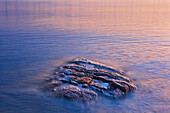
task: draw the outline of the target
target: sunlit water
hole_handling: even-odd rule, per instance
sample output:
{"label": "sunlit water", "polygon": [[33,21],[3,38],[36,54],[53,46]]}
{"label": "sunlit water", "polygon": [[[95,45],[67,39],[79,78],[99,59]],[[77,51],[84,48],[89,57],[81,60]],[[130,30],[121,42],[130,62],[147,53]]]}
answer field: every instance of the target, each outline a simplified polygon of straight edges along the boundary
{"label": "sunlit water", "polygon": [[[0,3],[0,112],[5,113],[45,113],[49,112],[53,113],[72,112],[96,112],[103,113],[120,112],[124,113],[137,112],[170,112],[170,26],[170,0],[1,0]],[[75,57],[85,57],[97,60],[111,66],[119,68],[125,71],[129,77],[133,79],[138,88],[134,93],[128,94],[124,99],[113,99],[100,96],[97,102],[87,104],[75,102],[60,98],[50,97],[44,94],[39,90],[39,86],[54,70],[57,65],[66,60],[68,60]]]}

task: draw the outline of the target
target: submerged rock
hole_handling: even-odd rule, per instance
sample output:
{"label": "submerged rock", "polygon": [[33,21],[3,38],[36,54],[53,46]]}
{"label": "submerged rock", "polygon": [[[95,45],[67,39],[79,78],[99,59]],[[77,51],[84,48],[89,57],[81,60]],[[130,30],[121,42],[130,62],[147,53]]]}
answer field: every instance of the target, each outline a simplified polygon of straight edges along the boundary
{"label": "submerged rock", "polygon": [[44,88],[49,91],[54,93],[55,95],[73,100],[86,101],[93,100],[97,99],[99,93],[104,95],[107,96],[115,98],[120,98],[128,93],[128,92],[133,91],[137,88],[136,87],[132,82],[132,80],[125,76],[123,72],[114,69],[96,62],[83,58],[78,58],[68,62],[64,65],[60,66],[58,66],[54,73]]}

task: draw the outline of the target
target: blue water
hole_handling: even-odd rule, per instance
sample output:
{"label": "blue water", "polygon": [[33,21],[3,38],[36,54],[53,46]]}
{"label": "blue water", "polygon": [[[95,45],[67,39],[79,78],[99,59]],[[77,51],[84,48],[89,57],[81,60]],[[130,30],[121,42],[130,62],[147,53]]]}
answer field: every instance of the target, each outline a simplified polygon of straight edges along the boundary
{"label": "blue water", "polygon": [[[130,0],[124,1],[110,0],[106,1],[100,0],[36,0],[1,0],[0,3],[0,112],[5,113],[34,113],[38,112],[43,113],[52,112],[50,113],[75,112],[93,112],[102,113],[119,112],[123,113],[140,112],[161,112],[166,113],[170,112],[170,55],[170,2],[167,0],[142,0]],[[129,77],[133,79],[138,89],[133,93],[127,95],[126,98],[120,99],[113,99],[100,96],[96,102],[87,104],[70,101],[66,99],[51,97],[41,92],[39,88],[42,82],[52,74],[56,66],[67,60],[76,57],[85,57],[93,59],[114,67],[125,71]]]}

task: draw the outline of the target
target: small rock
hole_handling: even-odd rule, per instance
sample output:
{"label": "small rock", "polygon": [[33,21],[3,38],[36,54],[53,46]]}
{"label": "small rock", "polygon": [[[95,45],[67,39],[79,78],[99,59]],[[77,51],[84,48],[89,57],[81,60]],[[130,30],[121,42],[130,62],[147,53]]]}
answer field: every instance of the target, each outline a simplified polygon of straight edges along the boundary
{"label": "small rock", "polygon": [[93,86],[98,88],[101,89],[107,90],[107,87],[106,87],[101,83],[96,80],[92,80],[92,83],[91,81],[90,86]]}
{"label": "small rock", "polygon": [[92,100],[96,100],[98,96],[97,93],[91,90],[77,87],[77,86],[72,85],[68,85],[66,86],[62,86],[56,87],[55,92],[55,94],[60,96],[66,98],[73,100],[83,101]]}
{"label": "small rock", "polygon": [[63,83],[60,81],[54,81],[54,80],[51,82],[47,84],[50,85],[61,85]]}
{"label": "small rock", "polygon": [[59,78],[60,81],[65,82],[69,82],[69,80],[65,78]]}
{"label": "small rock", "polygon": [[86,77],[79,77],[81,78],[77,78],[77,79],[79,83],[84,83],[89,84],[91,82],[92,78]]}
{"label": "small rock", "polygon": [[78,83],[75,81],[71,81],[68,83],[78,86]]}
{"label": "small rock", "polygon": [[83,84],[82,87],[87,88],[88,86],[88,84]]}
{"label": "small rock", "polygon": [[123,96],[124,94],[121,90],[117,88],[117,89],[110,91],[108,92],[115,98],[119,98]]}
{"label": "small rock", "polygon": [[61,77],[65,77],[65,74],[63,73],[59,73],[60,78]]}

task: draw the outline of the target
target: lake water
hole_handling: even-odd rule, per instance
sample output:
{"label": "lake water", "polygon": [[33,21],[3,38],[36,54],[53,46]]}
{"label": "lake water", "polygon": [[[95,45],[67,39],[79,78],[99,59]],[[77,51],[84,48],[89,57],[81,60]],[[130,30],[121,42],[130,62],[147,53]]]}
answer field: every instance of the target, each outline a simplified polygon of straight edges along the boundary
{"label": "lake water", "polygon": [[[1,0],[0,3],[0,113],[58,113],[85,112],[108,113],[117,112],[121,113],[146,112],[161,112],[166,113],[170,112],[170,26],[170,0]],[[87,104],[70,101],[66,99],[57,98],[48,96],[43,93],[39,89],[40,84],[53,73],[55,67],[63,62],[76,57],[83,57],[90,58],[121,69],[125,71],[129,77],[133,79],[138,89],[133,93],[128,94],[124,99],[113,99],[100,96],[96,102]]]}

